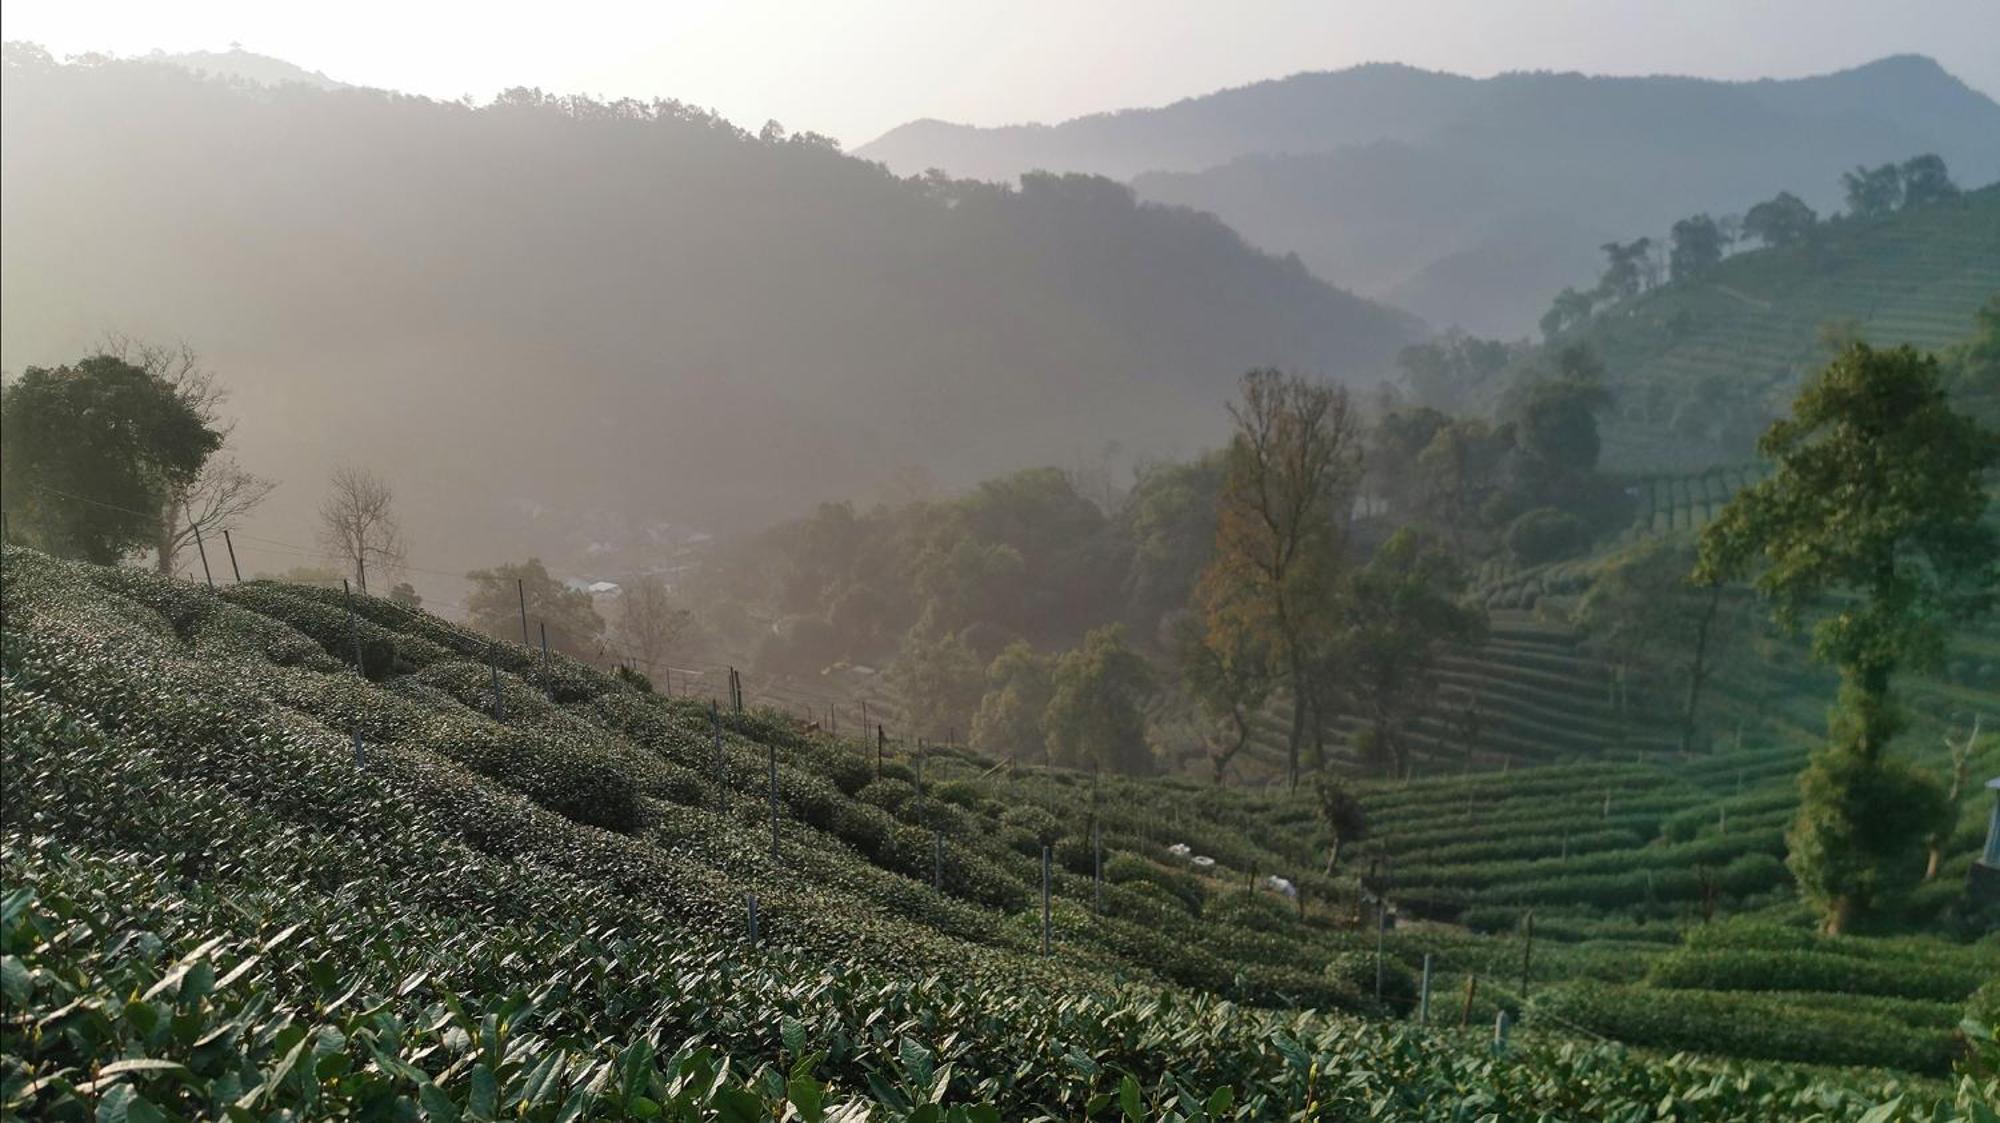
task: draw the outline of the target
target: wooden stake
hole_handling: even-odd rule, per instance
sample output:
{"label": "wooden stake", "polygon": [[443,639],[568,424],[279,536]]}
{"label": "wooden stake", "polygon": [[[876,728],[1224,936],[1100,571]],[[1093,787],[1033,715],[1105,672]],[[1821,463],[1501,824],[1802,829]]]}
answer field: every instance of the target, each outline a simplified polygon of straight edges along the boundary
{"label": "wooden stake", "polygon": [[724,814],[728,814],[728,800],[726,766],[722,732],[719,719],[719,708],[712,698],[711,703],[711,717],[713,733],[719,809]]}
{"label": "wooden stake", "polygon": [[1430,1006],[1432,979],[1432,954],[1425,953],[1422,964],[1418,1013],[1419,1024],[1429,1025],[1430,1017]]}
{"label": "wooden stake", "polygon": [[231,564],[235,582],[240,584],[242,580],[236,557],[233,550],[233,544],[228,527],[224,528],[223,533],[227,552]]}
{"label": "wooden stake", "polygon": [[525,606],[525,598],[524,579],[517,579],[517,593],[522,635],[522,642],[524,647],[530,646],[530,640],[528,622]]}
{"label": "wooden stake", "polygon": [[1476,990],[1477,978],[1476,974],[1468,974],[1460,1024],[1461,1028],[1469,1026],[1470,1017],[1473,1007]]}
{"label": "wooden stake", "polygon": [[214,589],[214,583],[205,552],[205,548],[198,524],[190,522],[190,526],[196,537],[198,551],[207,583],[210,588]]}
{"label": "wooden stake", "polygon": [[1530,974],[1532,950],[1534,935],[1534,910],[1529,910],[1524,917],[1525,929],[1525,936],[1521,974],[1521,995],[1524,1003],[1530,992],[1531,978]]}
{"label": "wooden stake", "polygon": [[1041,854],[1042,892],[1042,954],[1046,959],[1051,953],[1051,849],[1043,845]]}
{"label": "wooden stake", "polygon": [[774,862],[779,858],[779,793],[776,744],[768,745],[769,759],[769,795],[770,805],[771,851]]}

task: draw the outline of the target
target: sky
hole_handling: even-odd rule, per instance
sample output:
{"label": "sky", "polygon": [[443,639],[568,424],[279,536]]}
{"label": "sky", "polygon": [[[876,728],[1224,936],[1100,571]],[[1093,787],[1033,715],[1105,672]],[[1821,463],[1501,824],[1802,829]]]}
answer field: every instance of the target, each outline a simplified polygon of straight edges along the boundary
{"label": "sky", "polygon": [[486,99],[506,86],[538,86],[550,92],[681,99],[754,129],[769,119],[834,136],[851,149],[906,121],[928,117],[985,125],[1058,120],[1098,110],[1150,105],[1290,73],[1386,60],[1480,76],[1509,70],[1548,69],[1610,74],[1674,73],[1721,78],[1789,77],[1838,69],[1892,53],[1927,53],[1976,89],[2000,97],[2000,0],[1107,0],[755,0],[537,3],[400,0],[6,0],[0,7],[0,34],[45,45],[57,55],[224,49],[233,42],[345,81],[437,97]]}

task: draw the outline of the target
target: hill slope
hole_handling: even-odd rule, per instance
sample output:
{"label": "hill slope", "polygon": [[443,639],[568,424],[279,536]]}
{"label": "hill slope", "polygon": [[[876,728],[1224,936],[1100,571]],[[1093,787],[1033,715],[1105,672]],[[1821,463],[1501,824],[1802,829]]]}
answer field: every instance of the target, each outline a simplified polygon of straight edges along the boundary
{"label": "hill slope", "polygon": [[1353,377],[1383,370],[1419,327],[1411,318],[1328,287],[1295,263],[1258,254],[1214,219],[1135,202],[1125,187],[1084,176],[1036,178],[1015,191],[898,179],[809,138],[758,139],[683,106],[557,102],[522,90],[483,110],[370,91],[229,85],[146,62],[61,67],[10,54],[2,115],[6,160],[0,167],[0,359],[11,369],[74,360],[105,330],[191,343],[231,388],[245,465],[287,484],[279,497],[298,517],[264,532],[298,542],[329,464],[366,461],[400,489],[427,565],[460,569],[582,538],[545,513],[608,514],[627,526],[665,519],[749,526],[875,487],[913,463],[960,484],[1028,463],[1067,462],[1113,435],[1134,452],[1208,443],[1239,373],[1261,363]]}
{"label": "hill slope", "polygon": [[[1055,126],[978,130],[926,122],[895,131],[859,151],[901,170],[938,166],[954,173],[1004,178],[1029,169],[1087,170],[1131,178],[1142,196],[1214,212],[1261,247],[1298,253],[1318,274],[1366,293],[1402,301],[1426,319],[1487,334],[1526,335],[1548,296],[1576,278],[1603,239],[1657,231],[1695,210],[1737,211],[1788,188],[1826,212],[1838,203],[1838,173],[1849,167],[1937,151],[1971,184],[2000,177],[2000,106],[1921,57],[1899,56],[1838,73],[1798,80],[1741,82],[1524,73],[1478,80],[1387,65],[1301,75],[1150,109],[1092,116]],[[1471,292],[1436,275],[1442,264],[1470,255],[1484,278]]]}
{"label": "hill slope", "polygon": [[[0,1058],[11,1110],[58,1119],[120,1082],[192,1115],[261,1083],[260,1100],[294,1105],[393,1095],[481,1102],[482,1063],[510,1101],[554,1105],[572,1095],[616,1118],[685,1089],[698,1048],[767,1105],[801,1094],[787,1072],[895,1111],[932,1098],[1068,1117],[1131,1074],[1138,1118],[1234,1088],[1230,1119],[1394,1104],[1398,1118],[1449,1120],[1467,1095],[1502,1113],[1623,1114],[1742,1072],[1716,1063],[1563,1043],[1586,1018],[1647,1044],[1685,1045],[1617,1019],[1641,966],[1662,956],[1705,890],[1687,864],[1714,863],[1725,910],[1787,897],[1762,813],[1797,757],[1792,748],[1685,766],[1597,764],[1361,787],[1381,853],[1395,854],[1402,923],[1386,938],[1347,920],[1353,873],[1321,877],[1310,802],[1190,784],[995,770],[956,752],[874,754],[765,712],[733,714],[649,695],[558,655],[552,662],[376,599],[258,581],[216,592],[139,573],[66,564],[11,546],[0,558],[4,643],[4,856],[10,1017]],[[1849,941],[1844,952],[1881,958],[1884,991],[1812,1000],[1845,1011],[1826,1025],[1766,1039],[1738,1028],[1724,1052],[1940,1073],[1958,1047],[1947,1020],[2000,947]],[[1693,1120],[1751,1120],[1806,1108],[1853,1119],[1909,1084],[1861,1071],[1833,1078],[1760,1063],[1757,1095],[1703,1095]],[[1408,991],[1380,1006],[1356,969],[1380,939],[1398,987],[1429,956],[1441,995],[1480,975],[1469,1032],[1357,1020],[1407,1009]],[[1680,1031],[1794,1007],[1698,981],[1713,961],[1676,965]],[[351,1056],[354,1081],[286,1082],[284,1051],[310,1036],[316,1057]],[[1755,780],[1739,833],[1709,836],[1709,802]],[[1039,954],[1039,850],[1053,843],[1052,957]],[[1497,1059],[1477,1026],[1503,1009],[1527,1016],[1527,1030]],[[1526,972],[1507,920],[1523,904],[1537,908],[1544,933]],[[1275,869],[1307,890],[1302,905],[1245,886]],[[129,941],[75,940],[78,924],[139,935]],[[746,942],[746,895],[757,898],[758,942]],[[1094,886],[1092,837],[1102,838],[1104,884]],[[1478,932],[1408,918],[1460,915]],[[622,1074],[623,1093],[602,1084],[603,1062]],[[1211,866],[1176,857],[1169,844],[1186,843]]]}
{"label": "hill slope", "polygon": [[1585,343],[1604,361],[1617,402],[1603,438],[1606,466],[1629,471],[1698,470],[1751,458],[1751,442],[1767,420],[1785,409],[1803,377],[1828,357],[1821,330],[1832,324],[1879,345],[1947,346],[1973,335],[1975,312],[2000,292],[2000,183],[1944,203],[1908,209],[1884,218],[1823,224],[1812,243],[1734,255],[1700,278],[1666,285],[1598,314],[1551,344]]}

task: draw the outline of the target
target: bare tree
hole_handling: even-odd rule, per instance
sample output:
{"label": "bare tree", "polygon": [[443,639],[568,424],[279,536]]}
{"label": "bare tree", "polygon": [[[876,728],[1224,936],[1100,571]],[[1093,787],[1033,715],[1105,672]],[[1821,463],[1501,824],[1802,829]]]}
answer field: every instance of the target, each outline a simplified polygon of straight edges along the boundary
{"label": "bare tree", "polygon": [[344,466],[333,471],[328,495],[320,507],[320,541],[323,549],[352,568],[358,588],[366,592],[368,571],[371,564],[380,569],[392,569],[402,564],[406,555],[399,522],[391,508],[392,492],[385,482],[364,469]]}
{"label": "bare tree", "polygon": [[[213,537],[234,526],[264,500],[277,485],[245,470],[232,458],[211,457],[191,483],[172,489],[161,512],[155,543],[156,567],[162,575],[174,572],[178,556],[200,537]],[[99,343],[100,352],[126,361],[166,383],[204,424],[228,440],[234,425],[220,416],[228,392],[200,362],[197,353],[185,343],[170,347],[140,342],[120,334],[107,334]]]}
{"label": "bare tree", "polygon": [[692,625],[692,615],[688,610],[675,606],[664,581],[651,574],[640,577],[625,585],[620,592],[616,628],[619,641],[631,648],[650,677],[672,648],[686,636]]}

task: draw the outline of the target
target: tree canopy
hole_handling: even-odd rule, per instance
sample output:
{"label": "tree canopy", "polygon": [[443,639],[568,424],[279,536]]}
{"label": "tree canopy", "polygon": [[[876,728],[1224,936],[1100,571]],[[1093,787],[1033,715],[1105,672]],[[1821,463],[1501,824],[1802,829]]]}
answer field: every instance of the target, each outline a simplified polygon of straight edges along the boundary
{"label": "tree canopy", "polygon": [[139,365],[101,353],[59,368],[30,367],[0,394],[0,484],[12,522],[10,533],[51,552],[108,565],[159,540],[162,511],[191,485],[224,438],[171,384]]}

